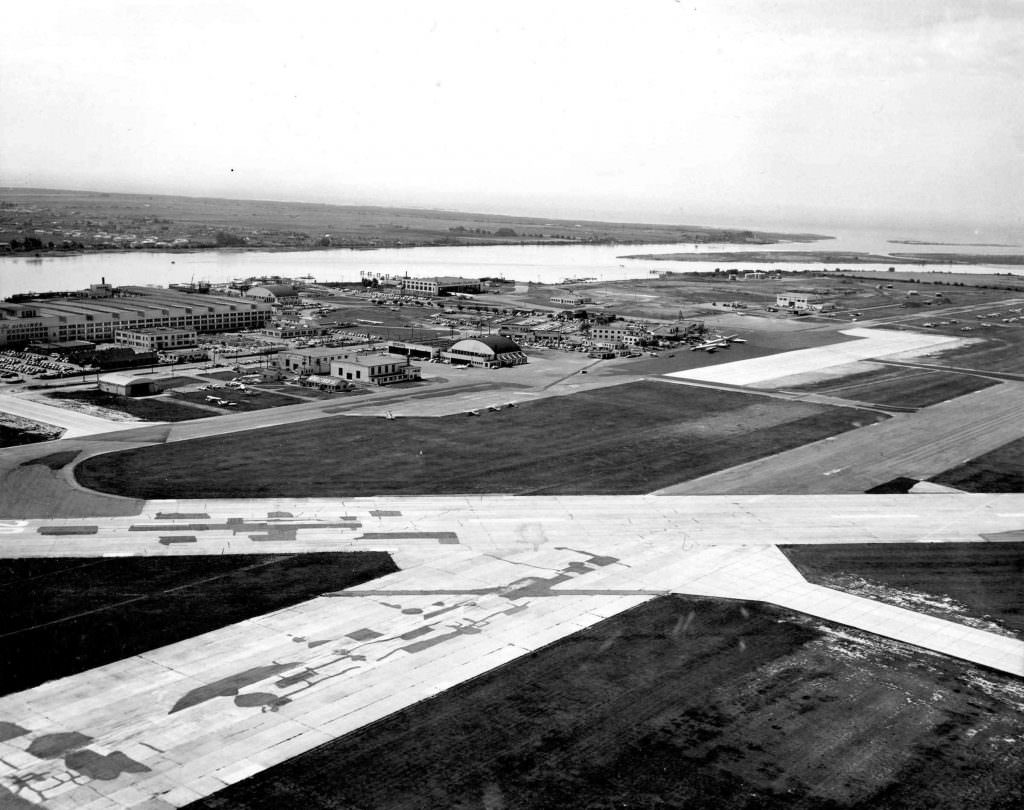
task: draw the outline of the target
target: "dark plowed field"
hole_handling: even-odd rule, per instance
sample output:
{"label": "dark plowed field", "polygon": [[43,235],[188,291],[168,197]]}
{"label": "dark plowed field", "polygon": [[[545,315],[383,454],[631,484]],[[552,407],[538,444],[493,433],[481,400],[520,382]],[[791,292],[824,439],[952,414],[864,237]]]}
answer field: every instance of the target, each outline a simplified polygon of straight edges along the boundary
{"label": "dark plowed field", "polygon": [[819,621],[760,604],[666,597],[616,617],[346,737],[299,756],[189,806],[194,810],[274,810],[278,808],[387,810],[436,808],[524,810],[591,808],[859,808],[1009,808],[1024,798],[1024,754],[1018,742],[1022,727],[1012,679],[987,674],[984,686],[959,663],[848,631],[840,635]]}
{"label": "dark plowed field", "polygon": [[116,558],[10,559],[0,561],[0,695],[14,692],[197,635],[312,598],[323,592],[352,586],[397,570],[388,555],[380,552]]}
{"label": "dark plowed field", "polygon": [[[936,610],[928,611],[956,621],[958,612],[965,616],[994,621],[1024,637],[1024,542],[978,543],[855,544],[783,546],[779,547],[809,581],[829,587],[860,593],[868,586],[879,586],[905,593],[925,595],[936,603]],[[937,606],[947,597],[957,603],[944,609]]]}

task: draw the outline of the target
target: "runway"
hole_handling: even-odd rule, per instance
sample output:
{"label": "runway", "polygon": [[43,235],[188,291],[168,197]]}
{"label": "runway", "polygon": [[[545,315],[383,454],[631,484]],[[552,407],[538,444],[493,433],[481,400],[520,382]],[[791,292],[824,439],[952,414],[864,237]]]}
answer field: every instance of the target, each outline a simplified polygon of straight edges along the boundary
{"label": "runway", "polygon": [[64,429],[63,438],[75,438],[117,431],[152,423],[143,423],[132,419],[118,420],[107,419],[67,408],[63,408],[31,398],[0,394],[0,413],[6,413]]}
{"label": "runway", "polygon": [[852,328],[839,333],[861,339],[787,352],[671,373],[665,376],[706,382],[744,386],[755,386],[772,382],[779,379],[840,366],[856,361],[884,357],[913,356],[937,350],[953,348],[961,342],[960,338],[936,334],[868,328]]}
{"label": "runway", "polygon": [[503,496],[147,502],[138,516],[68,520],[0,521],[0,548],[5,556],[230,554],[366,549],[391,551],[401,572],[0,699],[0,785],[26,802],[51,808],[178,807],[659,595],[681,593],[767,601],[978,664],[1024,676],[1024,642],[809,584],[774,545],[780,543],[990,541],[1024,530],[1024,495],[938,495],[902,496],[516,497]]}
{"label": "runway", "polygon": [[660,495],[697,495],[731,493],[858,493],[901,476],[925,480],[1024,436],[1024,383],[1006,382],[907,414],[897,414],[888,420],[659,490]]}

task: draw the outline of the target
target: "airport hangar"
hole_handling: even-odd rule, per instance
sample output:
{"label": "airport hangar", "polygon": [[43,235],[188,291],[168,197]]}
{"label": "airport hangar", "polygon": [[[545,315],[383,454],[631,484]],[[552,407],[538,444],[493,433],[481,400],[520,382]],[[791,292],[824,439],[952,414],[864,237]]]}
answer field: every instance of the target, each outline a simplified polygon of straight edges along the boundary
{"label": "airport hangar", "polygon": [[442,359],[457,364],[461,363],[483,368],[496,368],[526,364],[527,358],[521,347],[510,338],[492,335],[458,341],[447,350],[441,352]]}

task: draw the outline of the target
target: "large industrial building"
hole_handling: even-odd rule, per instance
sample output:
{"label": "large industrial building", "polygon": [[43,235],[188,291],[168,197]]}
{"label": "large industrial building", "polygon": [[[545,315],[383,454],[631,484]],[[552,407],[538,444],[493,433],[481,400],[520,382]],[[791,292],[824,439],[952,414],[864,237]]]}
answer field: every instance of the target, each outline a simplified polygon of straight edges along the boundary
{"label": "large industrial building", "polygon": [[119,288],[116,295],[108,297],[73,296],[36,299],[19,303],[0,302],[0,346],[78,340],[97,342],[113,342],[117,331],[161,328],[192,329],[201,334],[263,327],[272,314],[271,303],[232,297],[182,292],[160,288],[130,286]]}
{"label": "large industrial building", "polygon": [[466,364],[477,367],[488,368],[496,368],[521,365],[527,363],[527,358],[518,344],[505,336],[483,336],[459,341],[446,351],[441,352],[441,357],[455,364]]}

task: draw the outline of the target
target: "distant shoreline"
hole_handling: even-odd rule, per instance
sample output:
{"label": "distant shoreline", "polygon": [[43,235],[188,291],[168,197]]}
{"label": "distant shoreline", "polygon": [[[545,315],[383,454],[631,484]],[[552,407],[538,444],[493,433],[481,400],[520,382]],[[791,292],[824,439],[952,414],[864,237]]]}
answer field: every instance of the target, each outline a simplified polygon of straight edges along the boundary
{"label": "distant shoreline", "polygon": [[751,230],[747,228],[562,219],[422,209],[203,198],[61,190],[0,188],[0,243],[7,243],[13,255],[54,256],[123,251],[187,252],[229,249],[293,252],[315,250],[365,250],[427,247],[571,245],[575,246],[717,244],[757,246],[793,242],[815,242],[833,237],[815,234]]}
{"label": "distant shoreline", "polygon": [[[638,244],[660,244],[656,239],[635,241],[608,240],[581,242],[537,241],[518,241],[498,240],[443,244],[431,243],[370,246],[317,245],[301,246],[262,246],[258,245],[233,247],[218,246],[202,247],[161,247],[129,248],[99,247],[90,249],[14,251],[0,253],[0,258],[53,258],[115,254],[152,254],[183,255],[202,253],[217,253],[234,254],[257,253],[337,252],[343,251],[368,252],[383,250],[401,250],[435,248],[517,247],[581,247],[620,246],[625,247]],[[830,236],[802,235],[788,235],[783,240],[755,242],[737,240],[734,244],[779,244],[798,241],[821,241],[835,238]],[[663,242],[667,245],[679,244],[683,239]],[[722,239],[718,244],[731,244],[728,240]],[[807,239],[797,239],[796,236],[807,236]],[[704,257],[712,254],[696,254]],[[636,258],[628,256],[619,258]]]}
{"label": "distant shoreline", "polygon": [[733,252],[652,254],[623,255],[618,258],[656,261],[711,262],[733,263],[738,262],[778,263],[867,264],[915,265],[934,265],[938,264],[959,265],[1004,265],[1015,266],[1024,265],[1024,254],[971,254],[949,253],[907,253],[877,254],[857,252],[800,251],[739,251]]}
{"label": "distant shoreline", "polygon": [[909,239],[891,239],[886,241],[890,244],[896,244],[922,246],[966,247],[987,247],[1002,248],[1023,247],[1018,244],[988,243],[958,242],[938,242]]}

